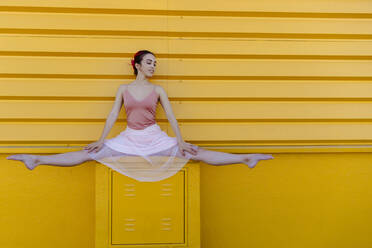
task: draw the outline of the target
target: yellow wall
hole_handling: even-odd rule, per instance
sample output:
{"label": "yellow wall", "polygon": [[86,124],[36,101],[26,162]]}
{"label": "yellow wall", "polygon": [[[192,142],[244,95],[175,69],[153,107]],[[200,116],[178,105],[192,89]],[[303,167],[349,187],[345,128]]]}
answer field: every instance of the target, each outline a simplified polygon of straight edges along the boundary
{"label": "yellow wall", "polygon": [[[372,5],[366,1],[273,1],[195,1],[164,1],[81,1],[3,0],[0,4],[0,150],[1,154],[0,189],[0,247],[22,247],[33,244],[43,247],[94,247],[94,162],[67,168],[41,166],[30,172],[17,162],[4,160],[6,155],[23,152],[42,154],[72,151],[99,138],[106,118],[112,106],[117,87],[134,79],[129,60],[138,49],[149,49],[157,55],[159,64],[153,83],[165,86],[184,139],[205,148],[228,152],[265,152],[274,154],[275,160],[262,162],[252,171],[242,164],[218,167],[201,164],[201,235],[203,248],[232,247],[348,247],[367,247],[372,242],[368,235],[372,216],[370,194],[372,185],[368,180],[372,174],[370,150],[372,143],[371,107],[372,91],[371,58],[372,38],[371,19]],[[115,136],[126,127],[124,109],[108,138]],[[163,110],[159,105],[157,121],[164,130],[173,135]]]}
{"label": "yellow wall", "polygon": [[239,165],[215,168],[204,166],[201,171],[201,219],[202,227],[201,231],[202,247],[304,247],[308,248],[317,247],[325,248],[330,247],[371,247],[370,224],[372,220],[372,186],[371,182],[372,168],[372,155],[368,153],[315,153],[311,154],[299,153],[297,154],[276,154],[276,161],[260,166],[253,170],[249,170]]}

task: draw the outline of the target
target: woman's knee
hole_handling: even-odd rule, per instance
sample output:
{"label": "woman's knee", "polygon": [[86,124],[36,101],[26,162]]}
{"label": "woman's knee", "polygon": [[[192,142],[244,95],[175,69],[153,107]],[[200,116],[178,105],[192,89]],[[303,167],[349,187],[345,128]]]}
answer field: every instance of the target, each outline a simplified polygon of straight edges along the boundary
{"label": "woman's knee", "polygon": [[203,161],[205,158],[206,149],[199,147],[197,147],[197,154],[192,156],[195,158],[193,160],[199,161]]}
{"label": "woman's knee", "polygon": [[79,155],[81,158],[81,160],[85,162],[85,161],[89,161],[94,160],[89,154],[87,150],[81,149],[83,150],[78,151]]}
{"label": "woman's knee", "polygon": [[[193,147],[197,149],[197,153],[198,154],[194,155],[185,151],[185,155],[187,153],[191,160],[198,161],[203,161],[204,157],[204,154],[206,150],[200,147],[194,146],[196,147]],[[177,156],[184,158],[187,156],[182,155],[180,151],[178,151]]]}

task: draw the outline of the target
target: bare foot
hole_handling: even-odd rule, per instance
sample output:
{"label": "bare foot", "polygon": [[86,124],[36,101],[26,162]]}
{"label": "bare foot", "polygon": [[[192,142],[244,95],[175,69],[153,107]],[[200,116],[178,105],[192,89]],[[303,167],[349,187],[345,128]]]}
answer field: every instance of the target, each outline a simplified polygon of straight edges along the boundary
{"label": "bare foot", "polygon": [[11,155],[7,157],[7,159],[12,160],[18,160],[23,162],[29,170],[33,170],[38,164],[37,165],[36,157],[35,155],[21,154],[14,154],[16,155]]}
{"label": "bare foot", "polygon": [[272,155],[260,154],[247,154],[243,159],[243,161],[242,162],[246,164],[250,168],[254,168],[258,162],[258,161],[263,160],[268,160],[273,159],[273,157]]}

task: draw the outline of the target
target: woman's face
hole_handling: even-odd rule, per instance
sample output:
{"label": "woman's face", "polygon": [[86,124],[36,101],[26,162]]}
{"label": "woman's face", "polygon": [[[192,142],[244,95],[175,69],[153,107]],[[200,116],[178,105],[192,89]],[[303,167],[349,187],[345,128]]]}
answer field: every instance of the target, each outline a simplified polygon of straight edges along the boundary
{"label": "woman's face", "polygon": [[147,53],[149,54],[144,55],[143,59],[142,57],[141,65],[136,64],[136,67],[139,73],[140,71],[147,77],[152,77],[155,71],[156,65],[156,59],[154,55]]}

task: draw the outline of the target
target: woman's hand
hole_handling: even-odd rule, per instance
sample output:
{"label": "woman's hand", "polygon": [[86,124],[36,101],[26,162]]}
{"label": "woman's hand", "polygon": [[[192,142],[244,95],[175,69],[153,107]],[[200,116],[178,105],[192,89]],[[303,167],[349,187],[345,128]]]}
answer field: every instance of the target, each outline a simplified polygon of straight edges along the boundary
{"label": "woman's hand", "polygon": [[89,152],[87,153],[92,152],[97,152],[101,150],[103,146],[104,143],[105,142],[100,140],[92,143],[91,143],[84,147],[84,150],[86,150]]}
{"label": "woman's hand", "polygon": [[185,151],[188,152],[193,155],[197,155],[197,149],[195,149],[194,145],[191,144],[183,141],[179,141],[178,143],[179,149],[180,150],[182,155],[185,156]]}

